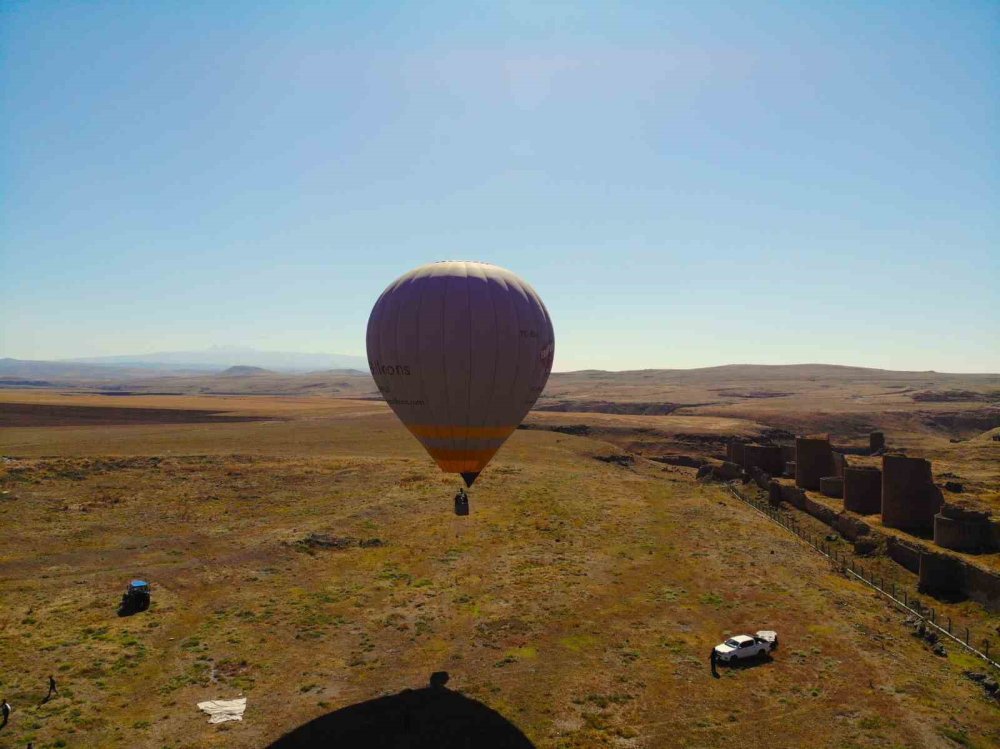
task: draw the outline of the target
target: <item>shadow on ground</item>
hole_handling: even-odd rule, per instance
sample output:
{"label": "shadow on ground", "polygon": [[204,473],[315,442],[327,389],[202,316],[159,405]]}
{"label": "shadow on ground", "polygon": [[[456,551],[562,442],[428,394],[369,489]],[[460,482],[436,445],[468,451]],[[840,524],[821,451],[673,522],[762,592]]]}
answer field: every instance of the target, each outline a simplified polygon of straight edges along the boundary
{"label": "shadow on ground", "polygon": [[535,749],[533,745],[520,730],[500,714],[479,702],[445,688],[448,676],[444,671],[431,675],[430,686],[354,704],[315,719],[297,728],[271,744],[269,749],[345,749],[359,747],[374,749]]}
{"label": "shadow on ground", "polygon": [[720,664],[723,667],[732,670],[745,670],[771,664],[774,660],[771,654],[765,653],[758,657],[739,659]]}

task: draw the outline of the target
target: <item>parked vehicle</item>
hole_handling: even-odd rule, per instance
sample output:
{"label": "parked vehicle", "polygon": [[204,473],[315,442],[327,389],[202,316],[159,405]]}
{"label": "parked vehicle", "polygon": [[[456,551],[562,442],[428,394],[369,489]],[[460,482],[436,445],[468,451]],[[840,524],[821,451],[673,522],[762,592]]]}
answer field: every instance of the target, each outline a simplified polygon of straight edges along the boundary
{"label": "parked vehicle", "polygon": [[752,658],[765,656],[777,648],[778,642],[777,632],[772,631],[758,631],[754,636],[742,635],[737,635],[728,639],[714,648],[717,660],[724,662],[730,662]]}
{"label": "parked vehicle", "polygon": [[151,600],[150,587],[148,583],[142,580],[131,580],[122,596],[120,610],[123,614],[127,614],[145,610],[149,607]]}

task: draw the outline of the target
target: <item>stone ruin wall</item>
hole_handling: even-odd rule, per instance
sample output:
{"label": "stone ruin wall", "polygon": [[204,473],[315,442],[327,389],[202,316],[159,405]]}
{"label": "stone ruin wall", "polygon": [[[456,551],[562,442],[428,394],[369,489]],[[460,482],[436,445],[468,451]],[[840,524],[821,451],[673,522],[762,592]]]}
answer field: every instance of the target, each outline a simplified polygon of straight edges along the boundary
{"label": "stone ruin wall", "polygon": [[935,515],[933,534],[935,543],[945,548],[972,554],[985,552],[995,548],[993,537],[994,526],[990,520],[990,511],[980,510],[946,502],[942,506],[939,513]]}
{"label": "stone ruin wall", "polygon": [[[934,482],[929,461],[900,455],[882,455],[883,469],[849,465],[844,454],[864,454],[864,449],[833,450],[828,436],[797,437],[795,447],[751,443],[736,437],[726,444],[726,461],[717,466],[703,466],[698,470],[721,480],[749,479],[767,493],[771,505],[787,502],[836,529],[843,537],[870,550],[882,545],[890,558],[919,577],[921,589],[940,594],[960,594],[1000,610],[1000,574],[979,567],[953,555],[929,549],[920,541],[907,542],[868,524],[861,516],[881,513],[884,526],[933,536],[936,546],[966,553],[980,553],[1000,548],[1000,522],[991,518],[989,512],[946,502]],[[773,479],[793,468],[797,484],[811,484],[828,497],[843,498],[843,511],[806,492],[807,487]],[[884,448],[884,435],[872,432],[870,453]]]}
{"label": "stone ruin wall", "polygon": [[907,542],[870,525],[862,518],[847,512],[837,510],[817,498],[810,497],[805,490],[786,484],[780,484],[781,499],[811,515],[855,543],[861,536],[884,543],[887,555],[894,561],[918,576],[918,585],[921,590],[939,595],[960,595],[981,603],[990,611],[1000,611],[1000,573],[980,567],[954,555],[928,548],[919,541]]}
{"label": "stone ruin wall", "polygon": [[820,489],[820,479],[825,476],[835,475],[834,459],[828,436],[822,437],[796,437],[795,478],[796,486],[814,491]]}
{"label": "stone ruin wall", "polygon": [[934,517],[942,507],[943,499],[940,491],[933,482],[930,462],[921,458],[912,458],[900,455],[884,455],[882,473],[882,521],[885,526],[920,534],[932,535],[934,527]]}
{"label": "stone ruin wall", "polygon": [[758,468],[772,475],[780,475],[784,469],[784,463],[781,446],[752,444],[744,445],[744,468],[748,470]]}
{"label": "stone ruin wall", "polygon": [[[1000,610],[1000,573],[983,568],[949,553],[928,548],[927,542],[914,539],[911,543],[869,524],[858,515],[883,513],[883,525],[926,534],[933,532],[936,545],[960,551],[985,551],[1000,548],[1000,522],[991,520],[989,513],[944,503],[941,492],[933,482],[930,463],[922,459],[896,455],[883,455],[883,469],[848,466],[842,454],[832,451],[828,437],[801,437],[796,439],[796,485],[771,478],[782,473],[777,460],[788,462],[788,450],[779,448],[763,461],[761,453],[749,448],[764,447],[738,443],[751,481],[767,492],[770,504],[789,503],[832,527],[852,542],[884,546],[888,557],[917,575],[920,589],[938,595],[961,595],[981,603],[992,611]],[[839,487],[844,500],[843,511],[829,505],[826,500],[810,496],[803,483],[825,488],[827,494],[835,496]],[[872,451],[878,442],[884,447],[884,437],[873,438]]]}
{"label": "stone ruin wall", "polygon": [[843,499],[845,509],[863,515],[881,514],[881,497],[882,475],[880,469],[867,467],[847,467],[844,472],[843,485]]}

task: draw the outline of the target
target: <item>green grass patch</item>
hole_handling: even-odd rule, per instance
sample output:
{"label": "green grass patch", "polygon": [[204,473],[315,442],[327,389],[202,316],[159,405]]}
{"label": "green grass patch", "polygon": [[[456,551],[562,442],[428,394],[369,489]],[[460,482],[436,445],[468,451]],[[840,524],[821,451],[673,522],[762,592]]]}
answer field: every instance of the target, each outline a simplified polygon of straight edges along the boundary
{"label": "green grass patch", "polygon": [[599,644],[599,639],[595,636],[587,634],[575,634],[560,639],[559,643],[568,649],[579,652],[580,651],[590,649]]}

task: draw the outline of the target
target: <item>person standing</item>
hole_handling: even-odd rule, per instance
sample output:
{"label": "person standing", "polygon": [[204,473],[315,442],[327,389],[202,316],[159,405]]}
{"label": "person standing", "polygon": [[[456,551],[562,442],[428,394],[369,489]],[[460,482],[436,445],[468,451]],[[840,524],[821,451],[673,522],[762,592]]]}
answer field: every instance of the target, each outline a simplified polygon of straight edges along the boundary
{"label": "person standing", "polygon": [[717,666],[717,653],[714,647],[713,647],[711,652],[710,659],[711,672],[714,677],[718,677]]}
{"label": "person standing", "polygon": [[51,698],[52,694],[58,694],[57,689],[56,682],[53,676],[49,674],[49,689],[48,693],[46,697],[46,701]]}
{"label": "person standing", "polygon": [[0,711],[2,711],[2,723],[0,723],[0,728],[7,725],[12,708],[8,701],[5,698],[0,706]]}

